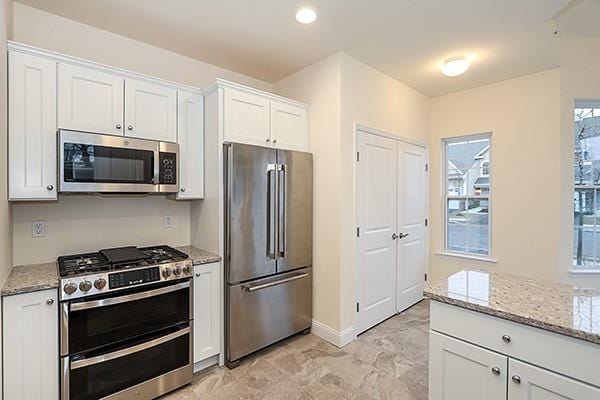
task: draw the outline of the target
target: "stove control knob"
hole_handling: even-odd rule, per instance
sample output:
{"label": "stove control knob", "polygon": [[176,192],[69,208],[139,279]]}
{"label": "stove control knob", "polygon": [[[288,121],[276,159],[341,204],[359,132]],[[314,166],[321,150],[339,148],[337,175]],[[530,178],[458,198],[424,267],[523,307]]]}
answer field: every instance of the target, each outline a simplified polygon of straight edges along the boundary
{"label": "stove control knob", "polygon": [[183,269],[183,272],[188,275],[192,273],[192,266],[188,264],[189,265],[185,265]]}
{"label": "stove control knob", "polygon": [[86,280],[85,280],[81,282],[80,281],[79,288],[80,290],[84,292],[85,292],[89,291],[92,287],[92,283],[90,281]]}
{"label": "stove control knob", "polygon": [[182,270],[180,265],[176,265],[173,269],[174,274],[177,276],[179,276],[181,274]]}
{"label": "stove control knob", "polygon": [[69,282],[65,284],[63,288],[64,292],[69,295],[73,294],[77,289],[77,285],[75,283]]}
{"label": "stove control knob", "polygon": [[99,278],[94,281],[94,287],[99,290],[102,290],[106,285],[106,280],[103,278]]}
{"label": "stove control knob", "polygon": [[164,278],[168,278],[171,274],[171,268],[167,267],[166,267],[162,269],[162,274]]}

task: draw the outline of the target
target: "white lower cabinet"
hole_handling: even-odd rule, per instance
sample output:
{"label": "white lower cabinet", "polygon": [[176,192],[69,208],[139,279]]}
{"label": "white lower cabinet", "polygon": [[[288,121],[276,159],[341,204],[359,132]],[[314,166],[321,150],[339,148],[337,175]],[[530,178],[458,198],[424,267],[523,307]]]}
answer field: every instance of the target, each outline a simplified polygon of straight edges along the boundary
{"label": "white lower cabinet", "polygon": [[210,263],[201,265],[194,266],[194,358],[193,358],[195,364],[220,353],[220,323],[221,297],[220,263]]}
{"label": "white lower cabinet", "polygon": [[453,338],[431,331],[430,338],[429,396],[429,400],[505,400],[507,387],[507,357]]}
{"label": "white lower cabinet", "polygon": [[58,294],[56,289],[28,293],[3,297],[3,391],[4,399],[19,400],[59,400],[59,375],[58,366],[59,362],[58,337]]}
{"label": "white lower cabinet", "polygon": [[509,364],[510,377],[508,395],[508,400],[585,400],[600,399],[600,389],[546,370],[516,360],[510,359]]}

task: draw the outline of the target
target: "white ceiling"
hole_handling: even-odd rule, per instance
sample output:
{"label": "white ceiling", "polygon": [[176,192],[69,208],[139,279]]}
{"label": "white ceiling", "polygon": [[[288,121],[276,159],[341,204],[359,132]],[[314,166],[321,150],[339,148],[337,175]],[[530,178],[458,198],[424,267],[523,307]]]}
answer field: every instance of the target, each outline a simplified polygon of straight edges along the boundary
{"label": "white ceiling", "polygon": [[[51,0],[15,0],[37,8],[161,47],[269,82],[273,82],[340,49],[369,65],[431,96],[438,95],[556,67],[557,60],[553,50],[553,16],[560,12],[571,0],[232,0]],[[439,66],[445,58],[464,54],[475,56],[471,69],[462,77],[450,78],[440,75]],[[311,5],[320,16],[313,25],[299,25],[293,18],[298,8]]]}

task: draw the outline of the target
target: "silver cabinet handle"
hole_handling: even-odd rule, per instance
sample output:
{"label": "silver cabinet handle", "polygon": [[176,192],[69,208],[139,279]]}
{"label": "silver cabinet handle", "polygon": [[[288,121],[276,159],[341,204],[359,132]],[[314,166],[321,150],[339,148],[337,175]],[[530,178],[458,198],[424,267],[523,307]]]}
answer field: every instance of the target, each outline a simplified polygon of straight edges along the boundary
{"label": "silver cabinet handle", "polygon": [[128,130],[131,130],[129,131],[133,130],[133,126],[132,125],[128,125]]}
{"label": "silver cabinet handle", "polygon": [[187,190],[185,188],[181,188],[180,190],[181,192],[185,192]]}
{"label": "silver cabinet handle", "polygon": [[282,279],[277,281],[256,285],[242,285],[242,288],[247,291],[251,292],[267,288],[286,283],[290,282],[307,277],[308,276],[307,272],[302,274],[296,275],[291,277]]}
{"label": "silver cabinet handle", "polygon": [[196,278],[197,277],[200,277],[201,275],[201,273],[197,272],[199,273],[195,273]]}
{"label": "silver cabinet handle", "polygon": [[270,139],[268,137],[266,140],[266,143],[270,143]]}
{"label": "silver cabinet handle", "polygon": [[49,305],[55,304],[54,303],[54,299],[50,298],[46,300],[46,304]]}
{"label": "silver cabinet handle", "polygon": [[502,340],[506,343],[510,343],[511,341],[511,336],[505,334],[505,335],[502,336]]}
{"label": "silver cabinet handle", "polygon": [[54,186],[52,185],[47,185],[47,187],[46,187],[48,191],[52,191],[54,190]]}
{"label": "silver cabinet handle", "polygon": [[115,128],[120,130],[122,126],[120,125],[122,124],[118,124],[115,126],[117,127]]}
{"label": "silver cabinet handle", "polygon": [[277,142],[277,141],[275,138],[273,141],[273,144],[276,144]]}
{"label": "silver cabinet handle", "polygon": [[398,239],[402,239],[409,236],[409,233],[401,233],[398,235]]}
{"label": "silver cabinet handle", "polygon": [[521,382],[521,377],[518,375],[513,375],[511,379],[512,379],[512,381],[516,384],[520,384]]}
{"label": "silver cabinet handle", "polygon": [[497,376],[501,374],[501,371],[499,367],[493,367],[491,370],[494,375],[498,375]]}

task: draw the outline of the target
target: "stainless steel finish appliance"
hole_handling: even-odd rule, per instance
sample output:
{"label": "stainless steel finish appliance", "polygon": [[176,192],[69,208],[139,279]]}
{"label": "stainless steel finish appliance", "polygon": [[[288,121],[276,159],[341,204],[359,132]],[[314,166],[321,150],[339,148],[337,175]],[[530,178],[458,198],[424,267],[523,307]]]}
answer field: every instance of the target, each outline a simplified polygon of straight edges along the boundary
{"label": "stainless steel finish appliance", "polygon": [[226,362],[229,367],[234,367],[241,358],[255,351],[299,332],[309,332],[312,318],[312,155],[307,153],[228,143],[224,145],[225,163],[225,203],[226,343]]}
{"label": "stainless steel finish appliance", "polygon": [[60,336],[61,400],[116,399],[153,399],[192,381],[193,312],[192,263],[186,254],[165,245],[146,248],[126,247],[70,256],[59,257],[58,264],[60,279]]}
{"label": "stainless steel finish appliance", "polygon": [[58,136],[59,182],[59,192],[68,193],[174,193],[178,191],[178,144],[125,137],[64,130],[59,130]]}

